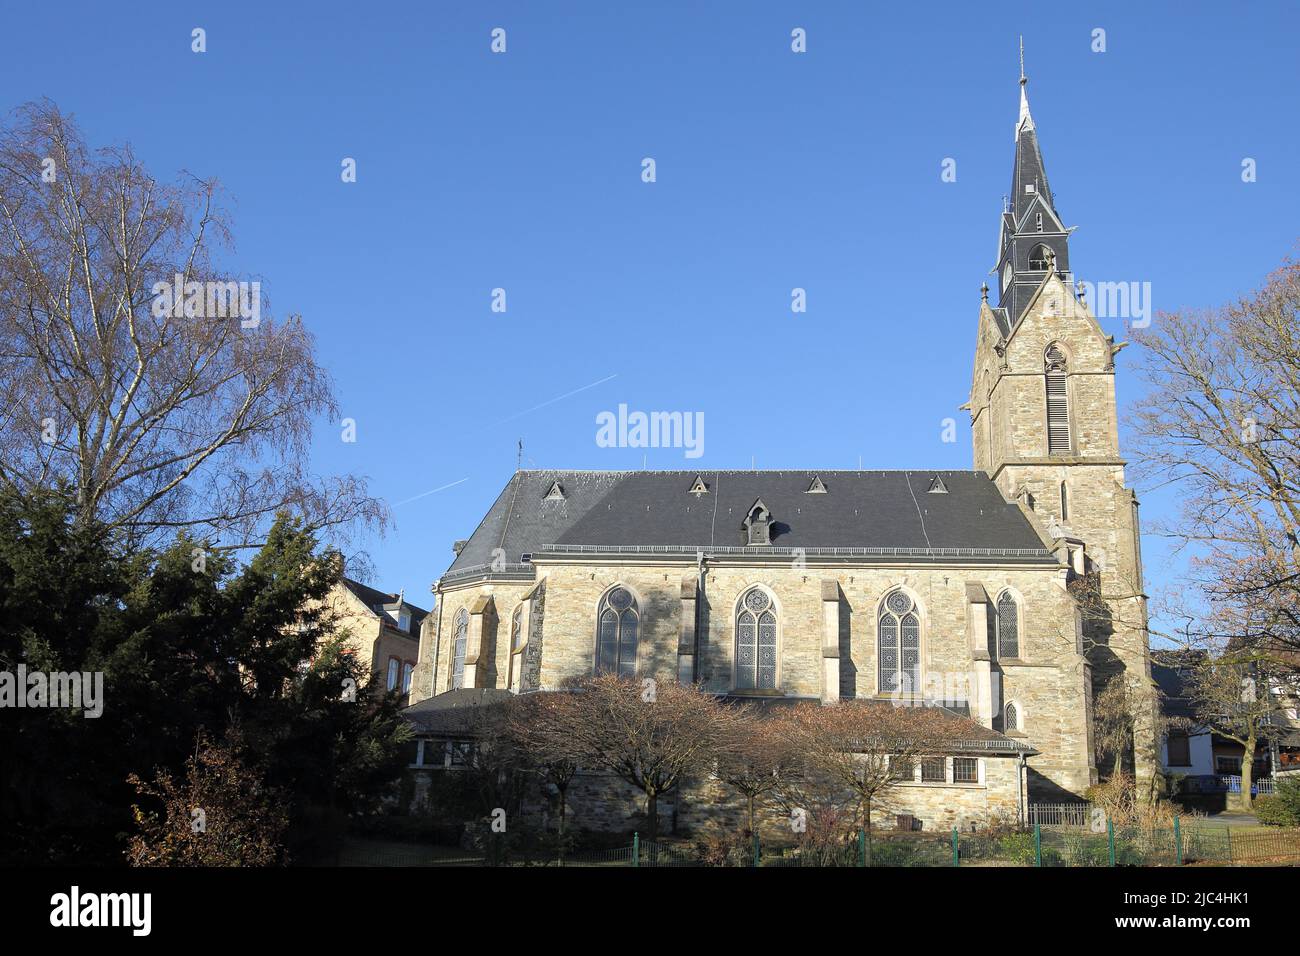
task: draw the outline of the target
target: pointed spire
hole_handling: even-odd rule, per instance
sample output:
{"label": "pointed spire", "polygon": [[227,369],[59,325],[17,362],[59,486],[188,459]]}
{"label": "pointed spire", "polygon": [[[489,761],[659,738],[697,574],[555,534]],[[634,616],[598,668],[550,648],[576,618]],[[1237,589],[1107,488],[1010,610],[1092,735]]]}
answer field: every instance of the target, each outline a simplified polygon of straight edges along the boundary
{"label": "pointed spire", "polygon": [[1028,104],[1026,87],[1028,81],[1024,71],[1023,36],[1020,36],[1020,107],[1014,139],[1018,139],[1023,129],[1034,129],[1033,121]]}

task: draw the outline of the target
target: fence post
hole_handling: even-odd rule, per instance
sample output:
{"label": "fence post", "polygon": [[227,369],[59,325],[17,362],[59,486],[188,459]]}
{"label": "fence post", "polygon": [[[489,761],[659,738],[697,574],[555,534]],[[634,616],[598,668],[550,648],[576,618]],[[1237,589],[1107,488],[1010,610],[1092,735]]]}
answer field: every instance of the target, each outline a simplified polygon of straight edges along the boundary
{"label": "fence post", "polygon": [[953,866],[959,866],[959,840],[958,829],[955,825],[952,830],[952,848]]}
{"label": "fence post", "polygon": [[858,867],[866,867],[866,845],[865,828],[860,828],[858,836]]}
{"label": "fence post", "polygon": [[1035,841],[1035,867],[1042,867],[1041,836],[1041,825],[1036,823],[1034,831]]}
{"label": "fence post", "polygon": [[761,850],[760,839],[757,833],[754,833],[752,837],[753,847],[753,866],[758,868],[761,864]]}
{"label": "fence post", "polygon": [[1183,864],[1183,849],[1179,816],[1175,815],[1173,820],[1173,824],[1176,858],[1176,864],[1180,866]]}
{"label": "fence post", "polygon": [[1233,863],[1233,857],[1231,835],[1231,826],[1225,826],[1225,832],[1227,840],[1227,855],[1229,864]]}
{"label": "fence post", "polygon": [[1116,865],[1115,842],[1114,827],[1113,822],[1108,816],[1107,822],[1109,853],[1109,864],[1112,868]]}
{"label": "fence post", "polygon": [[634,836],[632,848],[632,867],[639,867],[639,852],[640,848],[639,843],[639,832],[634,832]]}

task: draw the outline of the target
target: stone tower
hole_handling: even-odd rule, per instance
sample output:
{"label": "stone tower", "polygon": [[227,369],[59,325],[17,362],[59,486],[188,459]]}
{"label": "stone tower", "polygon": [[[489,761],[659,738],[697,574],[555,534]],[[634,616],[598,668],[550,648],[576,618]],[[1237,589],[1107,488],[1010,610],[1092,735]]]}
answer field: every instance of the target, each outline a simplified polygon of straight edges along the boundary
{"label": "stone tower", "polygon": [[1150,784],[1158,768],[1153,720],[1156,702],[1150,672],[1146,601],[1142,575],[1137,498],[1125,484],[1125,462],[1120,456],[1114,379],[1116,354],[1123,347],[1103,332],[1081,294],[1077,296],[1068,270],[1070,229],[1064,226],[1055,206],[1028,101],[1022,63],[1012,191],[1000,218],[997,307],[990,306],[987,285],[981,305],[970,401],[975,469],[986,471],[1009,501],[1018,502],[1068,568],[1068,587],[1080,598],[1079,634],[1061,636],[1082,641],[1096,690],[1120,674],[1128,685],[1136,723],[1134,768],[1140,787]]}

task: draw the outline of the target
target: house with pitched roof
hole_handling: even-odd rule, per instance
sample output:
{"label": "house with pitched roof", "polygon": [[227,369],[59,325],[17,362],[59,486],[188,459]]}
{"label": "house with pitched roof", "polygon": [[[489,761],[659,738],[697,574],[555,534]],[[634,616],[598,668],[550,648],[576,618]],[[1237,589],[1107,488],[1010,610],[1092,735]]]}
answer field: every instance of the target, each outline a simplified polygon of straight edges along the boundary
{"label": "house with pitched roof", "polygon": [[376,676],[381,690],[409,694],[412,676],[417,664],[421,628],[429,612],[405,600],[403,592],[387,593],[343,576],[329,594],[327,602],[333,613],[336,627],[348,633],[347,647],[361,660],[368,663],[372,674]]}

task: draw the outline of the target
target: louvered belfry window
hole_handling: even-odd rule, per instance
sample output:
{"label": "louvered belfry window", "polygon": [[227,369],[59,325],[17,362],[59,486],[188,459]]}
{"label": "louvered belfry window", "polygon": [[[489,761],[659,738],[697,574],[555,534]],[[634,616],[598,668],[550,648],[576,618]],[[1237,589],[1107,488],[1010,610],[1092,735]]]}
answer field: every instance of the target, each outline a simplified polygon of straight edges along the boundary
{"label": "louvered belfry window", "polygon": [[737,615],[736,628],[736,674],[735,681],[737,689],[775,689],[777,664],[777,622],[774,605],[768,594],[760,588],[753,588],[743,596]]}
{"label": "louvered belfry window", "polygon": [[1069,419],[1066,359],[1060,348],[1054,344],[1047,349],[1045,357],[1048,445],[1049,455],[1068,455],[1071,450]]}

